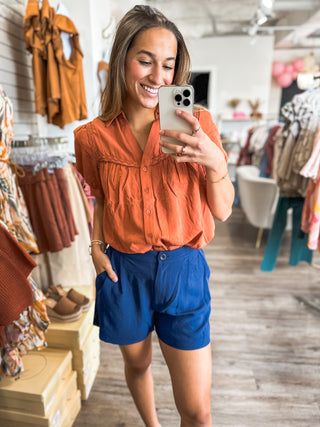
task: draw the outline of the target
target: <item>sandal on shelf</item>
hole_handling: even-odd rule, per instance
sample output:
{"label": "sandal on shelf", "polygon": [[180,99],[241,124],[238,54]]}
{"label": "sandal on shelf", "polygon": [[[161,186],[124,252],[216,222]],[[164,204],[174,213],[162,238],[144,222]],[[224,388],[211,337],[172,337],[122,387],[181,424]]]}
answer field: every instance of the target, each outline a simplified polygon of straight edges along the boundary
{"label": "sandal on shelf", "polygon": [[82,312],[82,308],[67,298],[66,296],[61,296],[58,300],[48,297],[44,300],[47,310],[48,315],[51,320],[55,320],[61,322],[72,322],[78,320],[81,316]]}
{"label": "sandal on shelf", "polygon": [[57,297],[65,296],[70,300],[82,308],[82,311],[88,311],[90,304],[90,299],[85,296],[74,289],[72,288],[68,291],[65,290],[62,286],[63,285],[51,285],[48,289],[48,296],[54,299],[59,298]]}

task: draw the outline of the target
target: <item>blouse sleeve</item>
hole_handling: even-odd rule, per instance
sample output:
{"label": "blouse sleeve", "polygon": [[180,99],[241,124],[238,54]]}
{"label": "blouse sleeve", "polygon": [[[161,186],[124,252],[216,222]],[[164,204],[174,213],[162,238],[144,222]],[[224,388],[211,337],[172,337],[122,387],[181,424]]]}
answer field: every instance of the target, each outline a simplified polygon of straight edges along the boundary
{"label": "blouse sleeve", "polygon": [[96,148],[90,136],[91,133],[89,128],[90,124],[86,124],[81,126],[74,130],[75,145],[76,167],[85,180],[91,187],[91,192],[95,197],[100,198],[104,197],[100,179],[99,170],[98,157],[96,152]]}

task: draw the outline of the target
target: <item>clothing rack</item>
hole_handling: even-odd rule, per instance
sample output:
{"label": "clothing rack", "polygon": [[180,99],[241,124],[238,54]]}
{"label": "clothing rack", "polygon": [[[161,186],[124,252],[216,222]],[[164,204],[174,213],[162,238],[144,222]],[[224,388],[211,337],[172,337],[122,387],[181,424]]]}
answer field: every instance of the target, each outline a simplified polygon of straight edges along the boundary
{"label": "clothing rack", "polygon": [[64,137],[39,137],[30,136],[26,137],[16,138],[12,141],[11,147],[12,149],[16,148],[20,148],[23,147],[23,148],[30,147],[42,147],[44,148],[50,146],[61,146],[65,147],[65,144],[68,144],[68,138]]}
{"label": "clothing rack", "polygon": [[10,156],[11,160],[19,165],[26,167],[32,167],[34,172],[35,173],[46,166],[50,172],[56,167],[64,167],[69,162],[75,163],[74,153],[73,155],[68,148],[68,137],[39,137],[29,136],[27,137],[18,137],[12,141]]}

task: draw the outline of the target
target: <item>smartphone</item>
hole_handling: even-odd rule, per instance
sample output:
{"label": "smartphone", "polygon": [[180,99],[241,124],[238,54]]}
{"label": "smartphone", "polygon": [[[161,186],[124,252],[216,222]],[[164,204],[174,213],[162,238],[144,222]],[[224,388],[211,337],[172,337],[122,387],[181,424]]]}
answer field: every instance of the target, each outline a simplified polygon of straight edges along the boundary
{"label": "smartphone", "polygon": [[[186,111],[193,115],[194,101],[194,88],[190,85],[182,85],[180,86],[160,86],[158,95],[159,105],[160,129],[165,129],[179,131],[191,135],[193,131],[192,126],[187,121],[176,115],[175,111],[178,109]],[[182,146],[184,145],[182,142],[174,138],[162,136],[161,139],[170,143]],[[164,153],[172,153],[174,152],[164,147],[161,147]]]}

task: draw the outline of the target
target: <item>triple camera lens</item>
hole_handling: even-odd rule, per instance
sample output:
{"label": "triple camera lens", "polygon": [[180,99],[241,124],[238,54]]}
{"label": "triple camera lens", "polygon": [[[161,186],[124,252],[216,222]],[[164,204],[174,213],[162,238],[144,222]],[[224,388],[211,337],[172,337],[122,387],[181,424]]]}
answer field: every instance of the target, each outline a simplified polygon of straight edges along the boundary
{"label": "triple camera lens", "polygon": [[176,93],[174,97],[175,104],[179,107],[182,104],[187,107],[191,104],[191,100],[189,99],[191,96],[191,91],[188,89],[184,89],[182,93]]}

